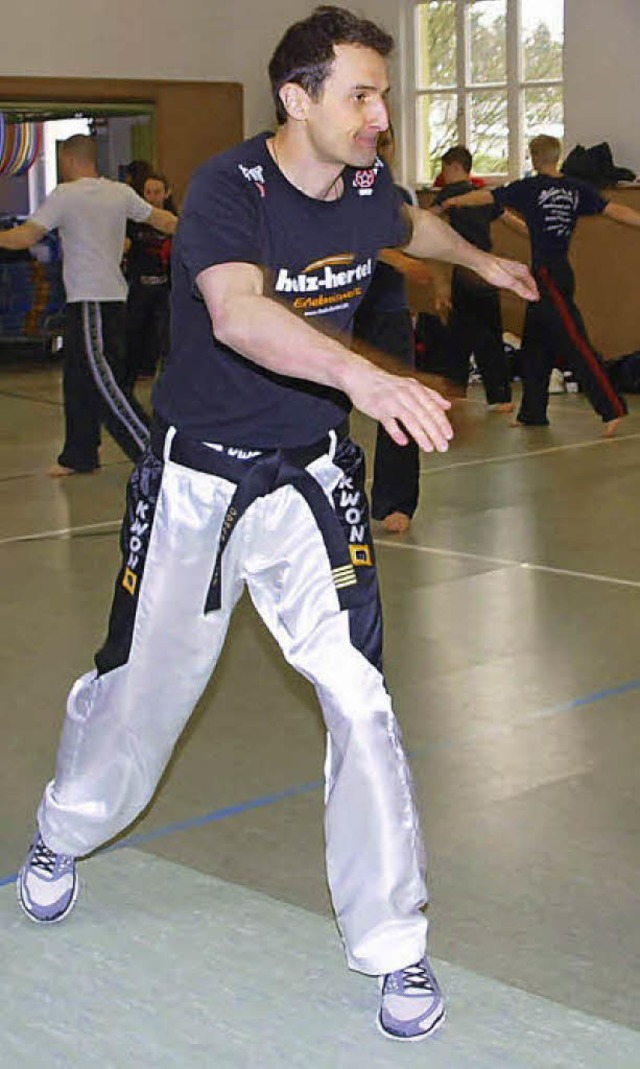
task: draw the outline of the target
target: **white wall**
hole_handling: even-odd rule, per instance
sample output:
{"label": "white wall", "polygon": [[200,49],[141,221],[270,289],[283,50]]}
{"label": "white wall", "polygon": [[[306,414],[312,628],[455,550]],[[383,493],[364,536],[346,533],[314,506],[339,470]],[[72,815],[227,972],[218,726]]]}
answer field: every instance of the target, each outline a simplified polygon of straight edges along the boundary
{"label": "white wall", "polygon": [[[273,125],[274,120],[266,69],[270,55],[287,25],[309,14],[320,0],[181,0],[159,4],[153,0],[57,0],[51,4],[40,0],[8,0],[4,6],[0,42],[0,69],[3,75],[150,78],[235,81],[243,83],[246,136]],[[403,0],[344,0],[347,6],[380,23],[397,35]]]}
{"label": "white wall", "polygon": [[640,106],[640,0],[565,0],[565,147],[568,151],[577,143],[589,145],[609,140],[616,164],[630,167],[640,174],[640,121],[638,117]]}
{"label": "white wall", "polygon": [[305,16],[316,5],[308,0],[165,0],[160,4],[151,0],[56,0],[52,4],[39,0],[5,0],[0,41],[0,69],[3,75],[105,77],[237,81],[245,85],[245,127],[248,135],[273,123],[266,68],[272,50],[287,24]]}
{"label": "white wall", "polygon": [[[245,128],[247,136],[274,123],[266,69],[270,55],[287,25],[309,14],[320,0],[181,0],[159,4],[153,0],[55,0],[54,4],[36,0],[8,0],[4,6],[0,42],[0,69],[3,75],[150,78],[237,81],[245,86]],[[347,5],[396,33],[402,0],[343,0]]]}
{"label": "white wall", "polygon": [[[63,0],[45,4],[40,0],[8,0],[3,9],[3,31],[0,37],[0,70],[6,75],[166,78],[240,81],[245,86],[245,128],[248,135],[274,123],[266,72],[267,59],[286,25],[312,11],[316,0],[187,0],[159,5],[152,0]],[[640,105],[640,0],[566,0],[566,145],[610,140],[616,161],[640,171],[640,136],[637,112]],[[407,0],[358,0],[350,5],[388,28],[396,37],[401,37],[401,12]],[[402,73],[398,64],[391,65],[396,100],[394,111],[398,118]],[[399,130],[401,145],[408,140],[407,131]]]}

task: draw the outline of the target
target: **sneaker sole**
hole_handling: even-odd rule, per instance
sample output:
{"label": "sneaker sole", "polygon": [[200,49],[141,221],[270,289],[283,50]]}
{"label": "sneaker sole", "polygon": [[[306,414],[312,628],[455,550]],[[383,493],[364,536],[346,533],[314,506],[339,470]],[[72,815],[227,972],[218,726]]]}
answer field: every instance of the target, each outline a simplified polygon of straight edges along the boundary
{"label": "sneaker sole", "polygon": [[33,923],[41,925],[46,925],[58,923],[65,919],[74,907],[79,893],[79,880],[76,875],[73,888],[72,896],[65,909],[55,916],[50,918],[41,918],[34,915],[29,908],[24,900],[22,893],[22,881],[24,869],[20,869],[16,882],[16,887],[18,902],[23,912]]}
{"label": "sneaker sole", "polygon": [[429,1028],[417,1035],[411,1036],[407,1036],[397,1035],[385,1029],[381,1022],[381,1017],[379,1012],[376,1018],[376,1025],[379,1032],[386,1038],[391,1040],[405,1043],[412,1042],[420,1042],[431,1036],[442,1027],[446,1019],[446,1008],[443,1007],[441,1014],[432,1022]]}

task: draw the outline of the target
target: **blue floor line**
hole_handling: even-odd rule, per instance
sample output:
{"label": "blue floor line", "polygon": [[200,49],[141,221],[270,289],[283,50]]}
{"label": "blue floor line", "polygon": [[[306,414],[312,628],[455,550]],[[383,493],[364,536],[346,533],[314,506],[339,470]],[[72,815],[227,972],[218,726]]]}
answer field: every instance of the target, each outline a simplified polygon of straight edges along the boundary
{"label": "blue floor line", "polygon": [[[266,807],[284,800],[319,790],[324,786],[324,780],[319,780],[291,787],[275,793],[247,800],[241,803],[221,808],[183,821],[170,824],[149,832],[131,835],[97,852],[104,853],[132,846],[139,846],[182,831],[190,830],[253,810]],[[640,680],[633,680],[620,685],[591,693],[571,701],[544,709],[524,718],[524,722],[529,722],[594,704],[600,701],[639,689]],[[17,872],[0,878],[0,887],[13,883],[17,877]],[[409,753],[410,758],[426,752],[431,748],[425,747]]]}
{"label": "blue floor line", "polygon": [[321,789],[324,785],[324,781],[320,780],[288,788],[282,791],[252,799],[179,822],[164,826],[156,830],[127,837],[99,851],[101,853],[114,851],[124,847],[139,846],[174,833],[199,827],[256,809],[262,808],[289,798],[295,797]]}

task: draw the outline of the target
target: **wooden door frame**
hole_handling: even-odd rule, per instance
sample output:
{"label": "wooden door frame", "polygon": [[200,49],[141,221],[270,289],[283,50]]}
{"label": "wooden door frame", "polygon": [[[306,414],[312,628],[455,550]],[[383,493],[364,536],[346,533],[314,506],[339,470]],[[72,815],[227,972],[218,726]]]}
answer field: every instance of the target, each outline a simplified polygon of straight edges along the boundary
{"label": "wooden door frame", "polygon": [[169,80],[102,78],[2,77],[0,81],[0,99],[8,103],[78,103],[89,111],[92,103],[141,104],[154,106],[157,165],[169,177],[180,201],[190,175],[197,165],[210,155],[228,148],[243,139],[243,91],[240,83]]}

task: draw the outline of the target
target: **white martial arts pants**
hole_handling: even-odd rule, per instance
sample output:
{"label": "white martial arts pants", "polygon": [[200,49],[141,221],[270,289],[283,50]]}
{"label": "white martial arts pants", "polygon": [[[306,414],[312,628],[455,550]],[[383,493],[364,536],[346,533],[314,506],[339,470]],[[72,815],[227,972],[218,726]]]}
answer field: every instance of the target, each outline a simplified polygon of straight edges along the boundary
{"label": "white martial arts pants", "polygon": [[[421,909],[426,900],[423,852],[410,775],[379,660],[365,654],[380,632],[380,612],[364,488],[362,452],[348,439],[317,457],[306,468],[340,517],[346,539],[354,543],[355,573],[366,578],[371,592],[358,610],[340,608],[340,586],[348,569],[331,570],[325,542],[309,503],[291,484],[254,500],[235,525],[222,559],[220,609],[203,611],[221,533],[236,486],[230,479],[184,466],[171,459],[173,430],[168,430],[162,459],[149,451],[132,474],[122,535],[123,561],[117,582],[107,642],[96,658],[97,669],[78,679],[70,694],[54,780],[47,787],[38,813],[41,835],[52,850],[79,857],[90,852],[125,829],[149,802],[178,739],[217,662],[232,612],[246,583],[253,603],[290,663],[315,685],[327,728],[325,825],[328,880],[350,967],[369,974],[387,973],[419,960],[425,949],[427,921]],[[255,463],[255,454],[225,450],[225,457],[238,468]]]}

